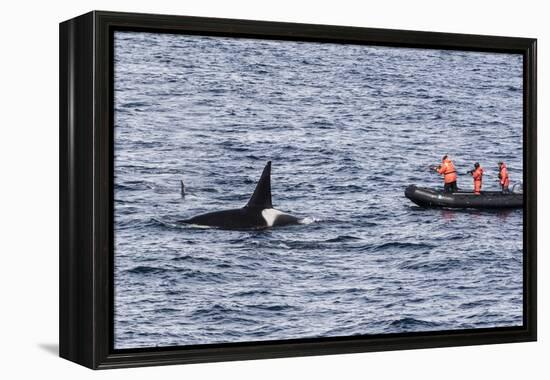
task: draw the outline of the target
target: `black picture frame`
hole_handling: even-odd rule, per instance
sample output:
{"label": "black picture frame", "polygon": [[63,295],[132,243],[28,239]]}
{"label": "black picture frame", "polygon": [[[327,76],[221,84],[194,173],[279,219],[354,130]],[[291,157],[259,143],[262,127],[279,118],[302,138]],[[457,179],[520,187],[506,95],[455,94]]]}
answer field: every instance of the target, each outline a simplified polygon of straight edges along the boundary
{"label": "black picture frame", "polygon": [[[60,356],[93,369],[316,355],[468,345],[535,341],[537,334],[537,276],[536,237],[537,232],[536,129],[537,120],[536,39],[440,33],[287,23],[94,11],[60,23],[60,236]],[[523,326],[515,327],[327,338],[235,343],[151,349],[113,350],[113,34],[114,30],[124,30],[286,40],[292,40],[472,51],[520,53],[524,57],[523,85],[524,238],[523,242],[524,314]]]}

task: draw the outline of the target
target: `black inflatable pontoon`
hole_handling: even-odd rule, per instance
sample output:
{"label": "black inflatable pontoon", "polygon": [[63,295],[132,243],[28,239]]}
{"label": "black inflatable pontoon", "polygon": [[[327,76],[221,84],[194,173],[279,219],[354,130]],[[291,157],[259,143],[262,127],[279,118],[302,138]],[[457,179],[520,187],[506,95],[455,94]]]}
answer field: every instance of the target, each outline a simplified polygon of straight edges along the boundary
{"label": "black inflatable pontoon", "polygon": [[405,196],[413,202],[422,207],[464,208],[489,209],[519,208],[523,207],[523,193],[509,193],[505,194],[501,192],[491,191],[482,191],[479,196],[471,192],[460,191],[451,193],[447,193],[441,190],[419,187],[415,185],[409,185],[405,191]]}

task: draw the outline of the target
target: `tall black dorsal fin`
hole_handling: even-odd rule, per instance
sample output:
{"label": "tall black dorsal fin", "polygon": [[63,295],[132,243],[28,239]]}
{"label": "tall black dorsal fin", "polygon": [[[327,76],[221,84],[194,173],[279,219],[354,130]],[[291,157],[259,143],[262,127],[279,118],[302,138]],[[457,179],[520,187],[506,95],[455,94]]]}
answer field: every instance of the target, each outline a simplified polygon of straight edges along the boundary
{"label": "tall black dorsal fin", "polygon": [[249,207],[272,208],[271,185],[270,186],[271,168],[271,161],[268,161],[264,169],[253,194],[246,206]]}

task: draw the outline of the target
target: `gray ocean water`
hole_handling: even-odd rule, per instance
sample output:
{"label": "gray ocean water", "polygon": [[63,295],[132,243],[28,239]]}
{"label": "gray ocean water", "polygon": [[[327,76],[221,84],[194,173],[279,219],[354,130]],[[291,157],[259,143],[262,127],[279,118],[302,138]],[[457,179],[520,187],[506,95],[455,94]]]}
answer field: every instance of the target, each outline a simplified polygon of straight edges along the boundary
{"label": "gray ocean water", "polygon": [[[483,189],[498,189],[496,162],[506,160],[513,184],[522,180],[522,59],[521,55],[239,39],[144,33],[116,32],[115,37],[115,331],[115,349],[130,348],[512,326],[522,325],[522,210],[499,212],[421,209],[402,195],[408,183],[441,188],[443,180],[426,168],[439,163],[443,154],[451,155],[459,173],[459,188],[472,189],[472,180],[465,173],[478,160],[487,172]],[[256,231],[229,231],[180,225],[175,221],[204,212],[244,206],[251,194],[267,160],[273,161],[272,190],[274,207],[303,218],[300,225]],[[186,183],[187,197],[180,197],[180,179]]]}

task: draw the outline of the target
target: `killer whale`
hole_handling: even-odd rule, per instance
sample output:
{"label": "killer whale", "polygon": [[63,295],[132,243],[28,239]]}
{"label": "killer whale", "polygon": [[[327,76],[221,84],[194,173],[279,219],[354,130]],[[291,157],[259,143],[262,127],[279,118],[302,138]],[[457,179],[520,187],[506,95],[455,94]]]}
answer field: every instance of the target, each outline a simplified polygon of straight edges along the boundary
{"label": "killer whale", "polygon": [[218,211],[202,214],[180,221],[180,223],[214,227],[224,229],[259,229],[292,224],[297,224],[299,219],[291,215],[273,208],[271,190],[271,161],[268,161],[257,184],[253,194],[247,204],[241,208]]}

